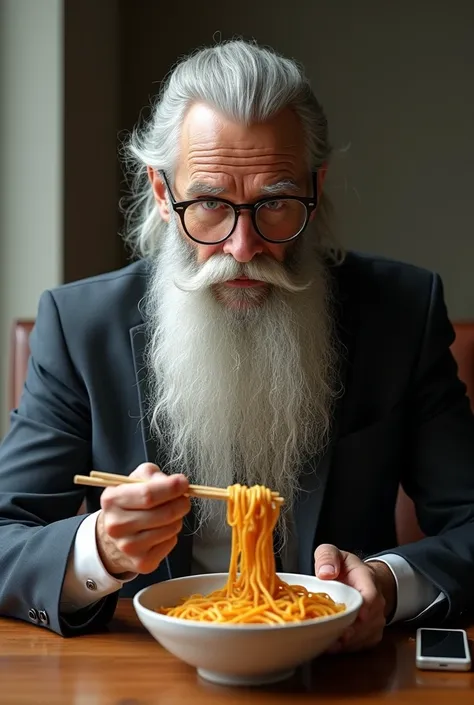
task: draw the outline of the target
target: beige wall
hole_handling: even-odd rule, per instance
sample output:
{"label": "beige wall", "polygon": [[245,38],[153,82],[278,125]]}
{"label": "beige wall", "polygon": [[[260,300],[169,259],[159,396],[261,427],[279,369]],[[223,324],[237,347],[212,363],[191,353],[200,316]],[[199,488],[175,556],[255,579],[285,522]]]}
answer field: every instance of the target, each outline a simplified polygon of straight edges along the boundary
{"label": "beige wall", "polygon": [[62,277],[62,115],[63,98],[62,79],[62,0],[1,0],[0,5],[0,345],[1,355],[0,392],[0,436],[7,423],[6,404],[8,341],[11,321],[16,317],[34,317],[39,296],[44,289],[58,284]]}

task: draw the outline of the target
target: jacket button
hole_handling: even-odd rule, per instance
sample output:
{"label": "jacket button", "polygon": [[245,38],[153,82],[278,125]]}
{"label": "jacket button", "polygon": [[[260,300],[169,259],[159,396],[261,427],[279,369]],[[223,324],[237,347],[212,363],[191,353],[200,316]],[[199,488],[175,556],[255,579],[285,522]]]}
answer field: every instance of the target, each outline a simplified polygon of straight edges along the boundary
{"label": "jacket button", "polygon": [[95,581],[91,579],[87,579],[85,583],[87,589],[93,591],[97,590],[97,585]]}
{"label": "jacket button", "polygon": [[36,623],[38,622],[38,613],[36,609],[32,608],[31,608],[28,613],[28,616],[30,620]]}
{"label": "jacket button", "polygon": [[47,612],[43,610],[40,610],[39,613],[39,619],[41,623],[45,625],[49,624],[49,618]]}

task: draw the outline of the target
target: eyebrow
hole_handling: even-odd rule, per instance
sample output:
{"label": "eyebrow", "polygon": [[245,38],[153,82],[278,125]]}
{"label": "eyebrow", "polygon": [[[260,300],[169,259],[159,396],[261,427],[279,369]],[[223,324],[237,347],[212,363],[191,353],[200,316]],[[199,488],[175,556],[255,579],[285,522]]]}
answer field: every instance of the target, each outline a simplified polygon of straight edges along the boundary
{"label": "eyebrow", "polygon": [[[206,195],[219,196],[227,190],[224,187],[214,186],[204,182],[192,182],[186,190],[186,197],[191,198],[197,195]],[[274,184],[266,185],[261,188],[261,192],[265,195],[276,195],[288,193],[289,191],[298,192],[301,190],[297,183],[291,179],[284,179]]]}
{"label": "eyebrow", "polygon": [[225,192],[225,188],[211,185],[207,183],[203,182],[194,182],[190,184],[186,190],[186,197],[190,198],[197,195],[207,195],[218,196],[224,192]]}
{"label": "eyebrow", "polygon": [[284,194],[290,191],[300,191],[300,187],[298,185],[294,180],[290,179],[284,179],[274,184],[263,186],[261,190],[264,193],[270,195],[275,195]]}

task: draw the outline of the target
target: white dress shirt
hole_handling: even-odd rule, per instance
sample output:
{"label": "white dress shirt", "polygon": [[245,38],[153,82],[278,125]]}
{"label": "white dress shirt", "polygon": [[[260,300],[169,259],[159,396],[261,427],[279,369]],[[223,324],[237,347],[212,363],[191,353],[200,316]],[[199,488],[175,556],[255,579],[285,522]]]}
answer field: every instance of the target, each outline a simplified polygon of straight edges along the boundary
{"label": "white dress shirt", "polygon": [[[135,573],[123,574],[120,580],[110,575],[105,569],[99,555],[96,540],[96,524],[99,511],[87,516],[81,524],[76,534],[75,541],[69,558],[61,595],[60,612],[65,615],[89,606],[102,598],[119,590],[124,583],[134,579]],[[397,606],[390,623],[415,618],[431,607],[434,603],[446,599],[444,595],[402,557],[395,554],[385,554],[379,557],[367,560],[384,562],[391,570],[397,586]],[[193,539],[193,574],[216,572],[227,572],[229,563],[231,534],[229,527],[216,527],[210,524],[207,528],[196,533]],[[283,558],[283,567],[285,572],[296,572],[293,563],[296,552],[291,547],[291,543]]]}

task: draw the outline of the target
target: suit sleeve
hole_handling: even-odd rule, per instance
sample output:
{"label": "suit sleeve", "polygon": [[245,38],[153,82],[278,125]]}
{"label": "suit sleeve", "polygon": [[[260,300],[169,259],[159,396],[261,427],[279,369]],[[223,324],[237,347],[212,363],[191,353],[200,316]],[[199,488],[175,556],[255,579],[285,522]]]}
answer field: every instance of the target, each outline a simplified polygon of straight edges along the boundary
{"label": "suit sleeve", "polygon": [[45,292],[40,300],[35,327],[30,336],[31,353],[25,386],[18,409],[12,412],[10,429],[0,447],[0,614],[35,623],[67,636],[102,627],[113,615],[118,595],[109,596],[89,609],[78,612],[68,620],[60,616],[60,598],[68,559],[78,529],[86,515],[77,515],[84,496],[84,488],[74,485],[74,474],[89,474],[91,467],[91,418],[87,391],[72,363],[63,334],[59,315],[52,292]]}
{"label": "suit sleeve", "polygon": [[414,502],[420,526],[426,538],[390,551],[403,557],[448,598],[422,614],[424,619],[435,619],[440,622],[448,620],[457,621],[473,611],[474,603],[474,420],[466,393],[465,385],[458,379],[456,363],[449,348],[455,337],[448,317],[439,276],[433,276],[430,303],[421,347],[414,371],[408,408],[412,431],[410,456],[403,471],[402,485]]}

